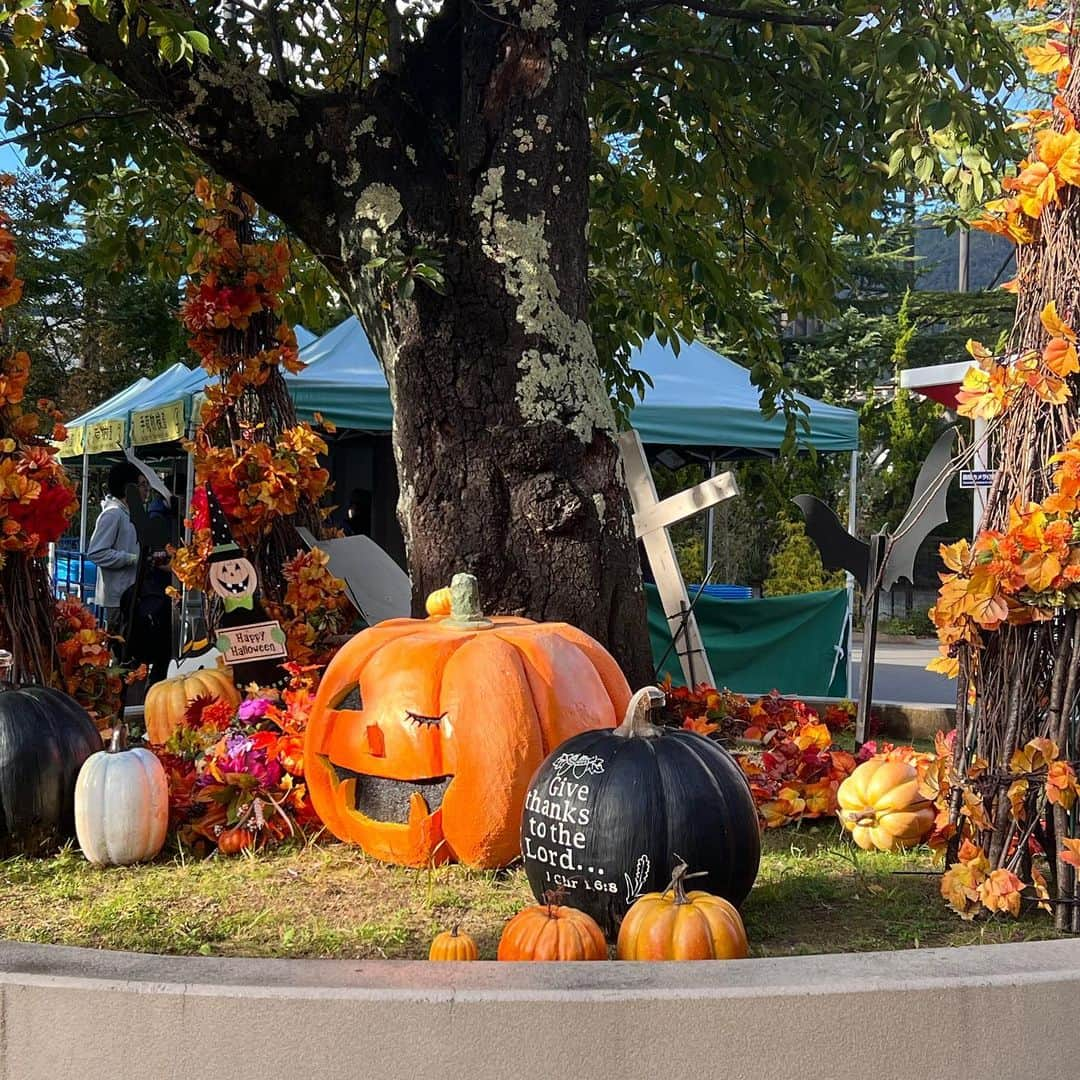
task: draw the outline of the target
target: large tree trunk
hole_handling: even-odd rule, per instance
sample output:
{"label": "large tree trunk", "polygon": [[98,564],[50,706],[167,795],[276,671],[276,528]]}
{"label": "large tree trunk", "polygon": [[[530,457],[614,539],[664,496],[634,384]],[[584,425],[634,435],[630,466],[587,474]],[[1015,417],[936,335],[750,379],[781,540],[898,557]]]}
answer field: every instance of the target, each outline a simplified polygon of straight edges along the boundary
{"label": "large tree trunk", "polygon": [[[460,70],[467,74],[458,120],[456,173],[448,178],[440,154],[430,164],[410,144],[407,124],[386,135],[405,157],[421,157],[405,179],[392,160],[384,177],[363,187],[343,239],[346,256],[341,277],[386,369],[394,404],[394,441],[401,493],[399,507],[418,611],[425,595],[465,569],[477,575],[488,610],[570,621],[609,645],[635,685],[652,679],[640,568],[615,438],[615,419],[586,322],[589,129],[585,109],[586,79],[584,16],[573,4],[562,4],[556,38],[500,23],[468,7],[462,13]],[[369,255],[401,259],[423,247],[441,252],[442,293],[420,283],[403,289],[371,274]]]}
{"label": "large tree trunk", "polygon": [[[418,612],[428,591],[448,583],[455,572],[469,570],[481,580],[485,607],[491,611],[570,621],[609,645],[636,683],[651,679],[652,670],[641,632],[642,590],[637,548],[630,534],[627,500],[610,422],[602,427],[582,410],[577,424],[535,419],[528,411],[552,406],[536,373],[521,363],[523,351],[511,333],[516,302],[481,251],[462,253],[464,283],[456,274],[448,278],[447,296],[422,295],[398,342],[391,375],[395,403],[394,442],[400,484],[399,517],[405,535]],[[553,354],[547,369],[585,386],[591,402],[610,412],[596,364],[571,369]]]}
{"label": "large tree trunk", "polygon": [[[395,407],[394,441],[401,491],[400,510],[418,609],[425,594],[464,569],[477,574],[488,609],[572,622],[607,643],[635,685],[652,678],[639,562],[614,437],[614,418],[589,332],[587,239],[590,135],[585,108],[588,0],[446,0],[421,39],[393,49],[385,68],[366,88],[325,94],[295,92],[235,59],[197,58],[193,70],[161,67],[150,42],[119,43],[114,29],[123,9],[114,3],[111,27],[85,20],[77,32],[93,58],[107,65],[212,165],[294,229],[340,282],[385,368]],[[424,281],[429,266],[442,274],[446,286],[438,292]]]}

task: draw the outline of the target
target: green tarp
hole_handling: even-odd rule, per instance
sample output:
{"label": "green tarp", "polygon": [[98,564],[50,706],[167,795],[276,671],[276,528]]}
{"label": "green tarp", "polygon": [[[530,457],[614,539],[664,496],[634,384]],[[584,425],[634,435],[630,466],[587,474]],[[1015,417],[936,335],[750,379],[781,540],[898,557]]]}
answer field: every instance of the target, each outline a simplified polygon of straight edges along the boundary
{"label": "green tarp", "polygon": [[[693,606],[717,684],[741,693],[760,694],[776,689],[785,694],[807,697],[846,697],[848,693],[845,656],[836,654],[837,645],[841,645],[847,609],[847,592],[842,589],[802,595],[735,601],[700,597]],[[683,684],[679,662],[671,643],[671,635],[654,585],[647,586],[650,637],[656,665],[667,652],[661,671],[670,675],[676,684]]]}

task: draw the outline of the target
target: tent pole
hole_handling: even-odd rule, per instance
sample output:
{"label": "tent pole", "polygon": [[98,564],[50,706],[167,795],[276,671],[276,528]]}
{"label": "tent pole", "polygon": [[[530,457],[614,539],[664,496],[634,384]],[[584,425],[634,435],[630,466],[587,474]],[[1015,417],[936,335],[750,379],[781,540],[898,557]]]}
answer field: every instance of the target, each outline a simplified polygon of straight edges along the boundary
{"label": "tent pole", "polygon": [[[854,606],[854,576],[848,571],[846,577],[846,587],[848,598],[847,642],[846,648],[847,688],[848,697],[852,692],[853,661],[852,657]],[[849,491],[847,523],[848,532],[854,536],[856,532],[857,514],[858,450],[851,451],[849,470]]]}
{"label": "tent pole", "polygon": [[85,556],[88,540],[89,463],[89,449],[84,445],[82,466],[80,518],[79,549],[78,555],[79,575],[79,601],[86,606],[85,569]]}
{"label": "tent pole", "polygon": [[[707,509],[706,517],[705,557],[703,571],[706,575],[714,563],[715,512],[716,508],[714,504]],[[710,480],[716,476],[716,458],[710,454],[709,465],[709,474]]]}

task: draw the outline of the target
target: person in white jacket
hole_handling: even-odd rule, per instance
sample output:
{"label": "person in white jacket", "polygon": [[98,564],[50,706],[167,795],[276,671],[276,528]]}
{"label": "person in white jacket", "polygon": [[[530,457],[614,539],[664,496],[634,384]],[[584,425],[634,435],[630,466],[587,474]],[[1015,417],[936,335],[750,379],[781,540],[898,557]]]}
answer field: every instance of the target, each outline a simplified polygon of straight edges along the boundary
{"label": "person in white jacket", "polygon": [[139,547],[135,528],[131,520],[126,495],[127,485],[135,484],[141,488],[148,487],[145,477],[132,463],[125,461],[113,466],[108,475],[108,495],[104,501],[86,553],[87,557],[98,569],[95,603],[106,611],[106,628],[110,633],[121,634],[124,614],[119,603],[123,592],[136,581]]}

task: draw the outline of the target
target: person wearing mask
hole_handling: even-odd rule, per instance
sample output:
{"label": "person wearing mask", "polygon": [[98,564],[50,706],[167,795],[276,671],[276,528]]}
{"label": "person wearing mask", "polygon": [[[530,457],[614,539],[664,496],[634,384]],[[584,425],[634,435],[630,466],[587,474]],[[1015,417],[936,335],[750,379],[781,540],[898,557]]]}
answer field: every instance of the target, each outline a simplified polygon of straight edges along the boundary
{"label": "person wearing mask", "polygon": [[125,460],[113,466],[109,472],[107,484],[108,494],[104,502],[85,555],[98,569],[95,602],[106,613],[106,629],[112,634],[122,634],[125,615],[121,603],[122,595],[136,580],[139,557],[139,546],[135,528],[132,522],[126,496],[128,484],[138,484],[142,496],[144,488],[149,491],[149,485],[136,466]]}

